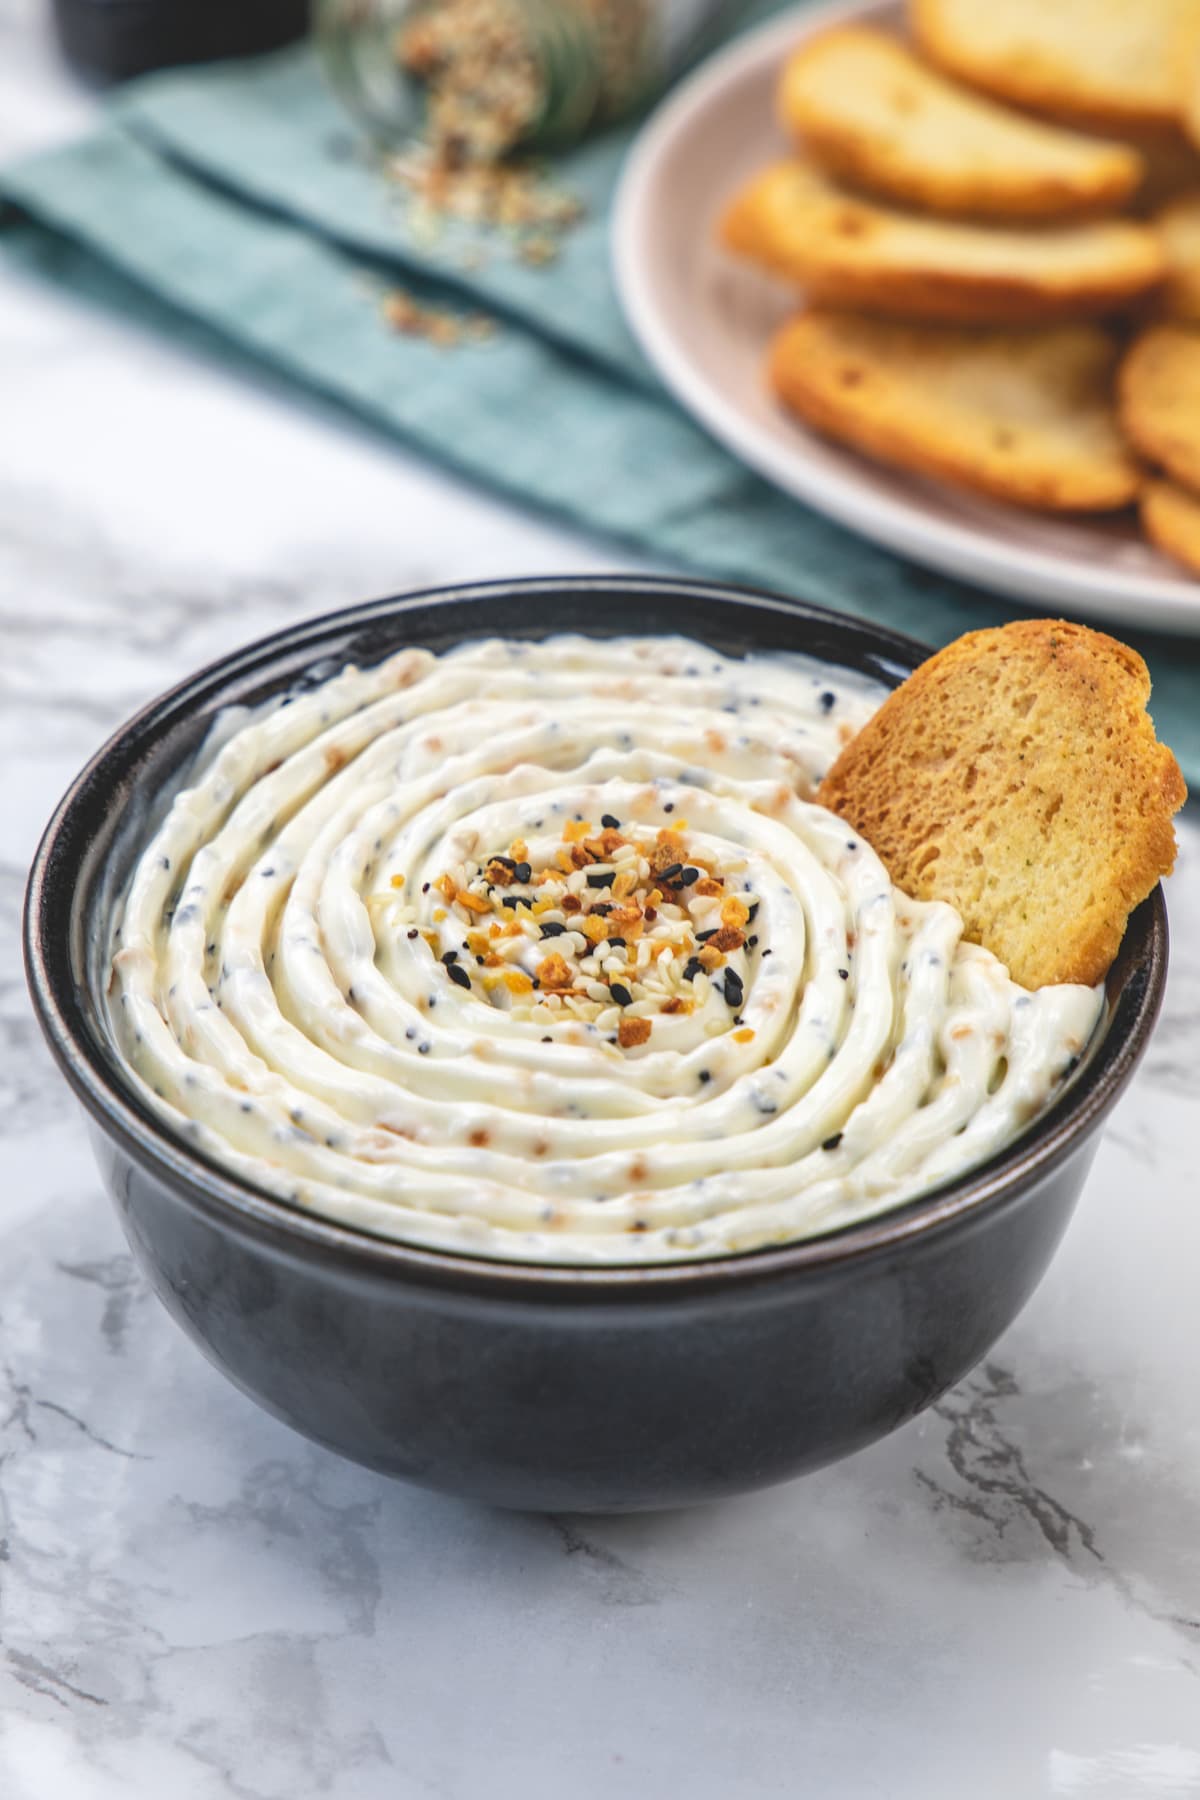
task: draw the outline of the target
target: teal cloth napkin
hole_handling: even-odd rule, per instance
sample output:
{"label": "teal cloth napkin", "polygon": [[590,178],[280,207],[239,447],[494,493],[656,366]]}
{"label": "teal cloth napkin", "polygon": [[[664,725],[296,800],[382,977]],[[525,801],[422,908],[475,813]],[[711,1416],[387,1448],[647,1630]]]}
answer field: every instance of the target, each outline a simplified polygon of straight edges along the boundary
{"label": "teal cloth napkin", "polygon": [[[251,62],[149,77],[117,93],[104,124],[87,139],[0,171],[0,254],[157,330],[191,336],[215,354],[270,368],[477,481],[676,566],[815,599],[935,643],[1014,616],[1020,608],[915,566],[852,535],[772,489],[711,442],[664,394],[622,321],[609,274],[606,213],[631,131],[610,134],[559,159],[554,179],[585,198],[589,212],[552,267],[530,268],[490,238],[485,256],[466,227],[434,238],[414,233],[391,185],[354,153],[349,125],[307,47]],[[1192,784],[1200,784],[1200,641],[1123,631],[1147,658],[1155,682],[1154,717]],[[382,327],[376,295],[391,280],[430,303],[486,310],[499,322],[495,337],[446,351]],[[749,18],[774,9],[777,0],[758,0]]]}

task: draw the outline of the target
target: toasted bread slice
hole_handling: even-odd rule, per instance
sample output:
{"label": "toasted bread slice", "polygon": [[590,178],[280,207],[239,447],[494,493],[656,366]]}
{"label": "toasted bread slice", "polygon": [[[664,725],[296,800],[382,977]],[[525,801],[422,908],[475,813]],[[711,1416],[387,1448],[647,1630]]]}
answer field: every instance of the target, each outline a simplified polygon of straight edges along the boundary
{"label": "toasted bread slice", "polygon": [[1088,137],[1029,119],[961,87],[925,66],[892,36],[863,26],[830,30],[802,45],[786,62],[778,101],[782,121],[825,169],[886,197],[941,213],[981,214],[993,218],[1048,218],[1119,206],[1140,183],[1142,157],[1128,145]]}
{"label": "toasted bread slice", "polygon": [[1162,307],[1167,316],[1176,320],[1200,323],[1200,191],[1194,191],[1170,202],[1159,210],[1154,221],[1162,242],[1167,261],[1168,273],[1161,295]]}
{"label": "toasted bread slice", "polygon": [[1166,324],[1150,327],[1137,338],[1121,364],[1118,381],[1118,403],[1120,422],[1132,443],[1151,461],[1161,465],[1174,479],[1200,494],[1200,332],[1182,325]]}
{"label": "toasted bread slice", "polygon": [[1145,484],[1140,499],[1140,511],[1142,527],[1149,541],[1189,569],[1200,574],[1200,498],[1170,481],[1152,481]]}
{"label": "toasted bread slice", "polygon": [[777,335],[770,352],[769,377],[776,394],[808,424],[884,462],[956,482],[1003,500],[1045,510],[1100,511],[1121,508],[1136,497],[1139,475],[1117,427],[1109,393],[1118,352],[1115,340],[1099,326],[980,332],[942,327],[907,326],[840,313],[813,311],[790,321]]}
{"label": "toasted bread slice", "polygon": [[1054,115],[1114,125],[1151,126],[1173,122],[1180,109],[1196,22],[1195,0],[1003,0],[989,5],[983,0],[910,0],[909,17],[921,50],[946,71],[1002,99]]}
{"label": "toasted bread slice", "polygon": [[1091,222],[1055,230],[984,227],[911,214],[851,196],[813,166],[798,159],[769,166],[735,197],[720,227],[725,246],[802,287],[816,302],[857,308],[885,316],[954,323],[1041,323],[1112,313],[1154,288],[1166,273],[1164,255],[1156,235],[1144,225],[1127,221]]}
{"label": "toasted bread slice", "polygon": [[1158,742],[1145,707],[1151,687],[1145,664],[1135,652],[1110,637],[1076,624],[1037,619],[967,634],[925,662],[883,705],[841,754],[816,797],[864,835],[906,894],[951,903],[964,919],[965,936],[991,950],[1027,989],[1055,982],[1096,983],[1104,976],[1119,947],[1129,913],[1174,865],[1173,815],[1187,796],[1173,753]]}

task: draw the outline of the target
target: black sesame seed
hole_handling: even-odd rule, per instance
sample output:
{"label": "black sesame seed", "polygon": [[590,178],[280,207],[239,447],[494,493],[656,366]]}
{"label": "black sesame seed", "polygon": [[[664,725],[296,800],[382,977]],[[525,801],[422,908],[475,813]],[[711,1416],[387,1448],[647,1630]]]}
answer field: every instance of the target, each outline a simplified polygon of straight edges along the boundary
{"label": "black sesame seed", "polygon": [[719,928],[711,928],[707,930],[696,934],[697,941],[704,942],[714,936]]}
{"label": "black sesame seed", "polygon": [[564,934],[567,929],[566,924],[555,922],[549,922],[541,924],[541,939],[552,938]]}
{"label": "black sesame seed", "polygon": [[697,958],[691,958],[685,967],[682,979],[688,981],[693,980],[697,974],[701,972],[703,966]]}
{"label": "black sesame seed", "polygon": [[762,952],[763,959],[772,955],[773,953],[771,949],[767,948]]}
{"label": "black sesame seed", "polygon": [[553,1039],[551,1035],[547,1035],[542,1037],[540,1041],[543,1043],[552,1043]]}
{"label": "black sesame seed", "polygon": [[614,982],[610,986],[610,993],[613,1000],[620,1006],[626,1006],[632,1003],[632,993],[623,984]]}
{"label": "black sesame seed", "polygon": [[587,875],[586,880],[588,888],[599,889],[610,887],[613,883],[615,878],[615,870],[609,870]]}
{"label": "black sesame seed", "polygon": [[261,869],[261,878],[273,878],[276,872],[274,866]]}
{"label": "black sesame seed", "polygon": [[532,903],[528,896],[506,896],[502,897],[502,905],[507,908],[515,909],[519,907],[531,908]]}
{"label": "black sesame seed", "polygon": [[491,863],[494,863],[510,870],[515,870],[517,866],[516,862],[510,857],[498,855],[493,855],[487,860]]}
{"label": "black sesame seed", "polygon": [[836,704],[836,694],[829,690],[822,692],[820,699],[820,704],[823,712],[828,713],[832,711]]}
{"label": "black sesame seed", "polygon": [[626,940],[620,936],[613,936],[606,940],[610,947],[626,947]]}
{"label": "black sesame seed", "polygon": [[620,829],[620,820],[610,814],[606,813],[601,816],[601,824],[602,828],[614,830]]}
{"label": "black sesame seed", "polygon": [[752,949],[756,947],[759,941],[757,934],[750,936],[747,940],[747,946]]}
{"label": "black sesame seed", "polygon": [[408,940],[414,940],[420,935],[416,928],[408,929],[407,936]]}
{"label": "black sesame seed", "polygon": [[424,894],[429,892],[431,884],[427,882],[422,885],[421,892]]}
{"label": "black sesame seed", "polygon": [[683,864],[676,862],[660,873],[657,879],[668,882],[671,882],[681,875],[683,870]]}
{"label": "black sesame seed", "polygon": [[605,903],[597,903],[592,906],[590,910],[592,915],[604,917],[609,915],[614,910],[612,905]]}
{"label": "black sesame seed", "polygon": [[520,883],[529,883],[532,875],[531,864],[527,861],[523,861],[514,865],[514,879]]}
{"label": "black sesame seed", "polygon": [[478,965],[483,965],[485,961],[484,955],[478,955],[477,953],[475,960]]}
{"label": "black sesame seed", "polygon": [[699,879],[700,873],[698,869],[691,866],[684,867],[680,876],[680,884],[684,886],[690,886]]}
{"label": "black sesame seed", "polygon": [[843,1132],[838,1132],[822,1142],[821,1147],[823,1151],[831,1152],[836,1150],[842,1141],[843,1136]]}
{"label": "black sesame seed", "polygon": [[707,1084],[712,1080],[711,1072],[706,1069],[699,1070],[699,1080],[701,1084]]}
{"label": "black sesame seed", "polygon": [[670,814],[675,810],[674,803],[666,803],[663,809],[665,813]]}
{"label": "black sesame seed", "polygon": [[422,1055],[426,1055],[430,1053],[432,1046],[430,1042],[423,1042],[418,1045],[418,1054]]}
{"label": "black sesame seed", "polygon": [[440,960],[447,966],[454,964],[458,959],[458,952],[452,949],[443,953]]}
{"label": "black sesame seed", "polygon": [[749,908],[748,917],[748,923],[753,923],[757,916],[761,903],[758,901],[754,901]]}
{"label": "black sesame seed", "polygon": [[726,969],[725,974],[724,992],[727,1004],[733,1007],[740,1006],[744,996],[743,985],[740,977],[731,969]]}
{"label": "black sesame seed", "polygon": [[447,972],[454,983],[464,989],[470,990],[471,985],[469,974],[462,968],[454,964],[447,964]]}
{"label": "black sesame seed", "polygon": [[858,846],[858,842],[855,840],[847,840],[847,850],[852,852],[857,850]]}
{"label": "black sesame seed", "polygon": [[839,977],[843,980],[849,980],[849,970],[844,968],[839,968],[837,972]]}

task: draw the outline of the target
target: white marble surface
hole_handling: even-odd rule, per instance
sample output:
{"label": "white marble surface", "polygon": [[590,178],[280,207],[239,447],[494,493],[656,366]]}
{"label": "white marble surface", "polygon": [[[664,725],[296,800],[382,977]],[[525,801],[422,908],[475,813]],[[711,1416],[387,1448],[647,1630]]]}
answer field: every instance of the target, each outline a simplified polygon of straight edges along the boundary
{"label": "white marble surface", "polygon": [[[296,403],[268,381],[251,388],[0,272],[0,1157],[0,1794],[7,1800],[308,1800],[509,1800],[665,1800],[686,1788],[703,1800],[811,1795],[826,1800],[1022,1800],[1042,1795],[1171,1800],[1200,1794],[1200,1205],[1200,828],[1189,820],[1170,897],[1176,944],[1165,1016],[1141,1074],[1113,1120],[1080,1211],[1045,1284],[984,1367],[923,1419],[836,1469],[757,1497],[684,1515],[606,1521],[504,1516],[388,1483],[308,1446],[228,1387],[172,1325],[137,1277],[93,1169],[79,1118],[35,1033],[19,969],[15,934],[24,871],[42,822],[81,761],[132,707],[203,660],[295,617],[378,592],[469,575],[610,566],[610,552],[520,518]],[[32,0],[0,0],[0,155],[78,127],[91,104],[54,69]]]}

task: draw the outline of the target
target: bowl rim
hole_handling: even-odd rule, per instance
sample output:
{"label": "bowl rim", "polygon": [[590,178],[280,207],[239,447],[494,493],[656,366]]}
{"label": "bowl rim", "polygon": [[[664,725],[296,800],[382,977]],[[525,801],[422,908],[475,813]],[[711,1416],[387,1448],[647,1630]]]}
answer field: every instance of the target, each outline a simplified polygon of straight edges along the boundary
{"label": "bowl rim", "polygon": [[211,662],[145,704],[110,735],[71,783],[44,829],[28,877],[22,922],[26,977],[36,1016],[56,1062],[90,1118],[128,1157],[209,1218],[302,1260],[335,1258],[381,1277],[505,1298],[610,1302],[753,1285],[786,1275],[823,1271],[977,1222],[1004,1202],[1015,1202],[1085,1143],[1122,1092],[1143,1053],[1161,1006],[1170,940],[1161,883],[1133,914],[1116,964],[1132,953],[1140,980],[1109,993],[1111,1013],[1104,1036],[1077,1077],[1025,1133],[984,1163],[895,1208],[816,1236],[759,1249],[662,1264],[526,1262],[406,1243],[333,1221],[255,1187],[185,1144],[121,1081],[94,1041],[71,972],[70,928],[80,911],[75,883],[68,904],[56,903],[69,931],[56,934],[50,922],[64,839],[87,841],[86,810],[98,793],[112,795],[114,767],[148,748],[205,696],[307,649],[319,658],[323,639],[392,620],[420,607],[591,592],[724,603],[866,635],[879,658],[913,666],[932,652],[929,646],[865,619],[797,598],[727,583],[648,575],[588,574],[453,584],[386,597],[331,611],[262,636]]}

